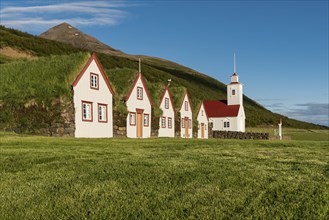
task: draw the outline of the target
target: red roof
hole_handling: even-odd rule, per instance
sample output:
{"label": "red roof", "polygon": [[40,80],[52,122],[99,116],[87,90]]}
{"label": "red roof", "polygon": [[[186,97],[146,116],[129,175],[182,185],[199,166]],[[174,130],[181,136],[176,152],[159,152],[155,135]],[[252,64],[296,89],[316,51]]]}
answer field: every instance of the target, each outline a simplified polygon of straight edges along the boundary
{"label": "red roof", "polygon": [[215,100],[211,100],[213,101],[205,101],[203,102],[206,113],[208,117],[235,117],[237,116],[239,111],[240,105],[228,105],[223,101]]}

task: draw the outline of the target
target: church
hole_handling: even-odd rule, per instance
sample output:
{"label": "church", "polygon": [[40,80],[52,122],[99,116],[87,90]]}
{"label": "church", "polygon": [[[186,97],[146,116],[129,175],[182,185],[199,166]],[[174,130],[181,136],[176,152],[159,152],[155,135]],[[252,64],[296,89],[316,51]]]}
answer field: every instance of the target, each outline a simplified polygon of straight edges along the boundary
{"label": "church", "polygon": [[231,77],[231,82],[227,86],[227,100],[219,100],[203,101],[204,108],[208,117],[209,126],[212,127],[212,131],[234,131],[245,132],[245,114],[243,104],[243,85],[239,81],[239,77],[234,69],[234,73]]}

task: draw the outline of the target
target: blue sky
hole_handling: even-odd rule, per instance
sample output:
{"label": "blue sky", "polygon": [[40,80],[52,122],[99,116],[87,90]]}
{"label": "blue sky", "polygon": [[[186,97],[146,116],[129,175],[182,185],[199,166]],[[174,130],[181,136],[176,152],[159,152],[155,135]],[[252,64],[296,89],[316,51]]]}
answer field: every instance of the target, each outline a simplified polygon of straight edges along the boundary
{"label": "blue sky", "polygon": [[313,0],[309,1],[270,1],[266,0],[246,1],[111,1],[11,1],[1,0],[1,24],[6,26],[16,28],[37,35],[51,27],[62,22],[67,22],[84,32],[97,38],[106,44],[130,54],[141,54],[165,58],[189,67],[213,77],[225,83],[229,83],[229,77],[233,71],[233,54],[236,53],[237,71],[244,86],[245,94],[271,110],[293,118],[329,126],[328,111],[328,10],[328,1]]}

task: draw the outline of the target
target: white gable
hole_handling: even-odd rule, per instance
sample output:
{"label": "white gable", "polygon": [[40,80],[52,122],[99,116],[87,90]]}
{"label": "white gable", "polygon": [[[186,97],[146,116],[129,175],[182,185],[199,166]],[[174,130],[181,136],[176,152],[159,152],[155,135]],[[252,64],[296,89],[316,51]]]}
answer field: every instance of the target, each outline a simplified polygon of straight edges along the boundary
{"label": "white gable", "polygon": [[[136,122],[137,120],[137,113],[139,112],[143,118],[144,121],[144,117],[148,117],[148,122],[146,127],[143,122],[141,126],[142,128],[142,138],[147,138],[151,136],[151,113],[152,109],[151,102],[147,94],[147,89],[146,89],[141,77],[142,77],[140,73],[135,77],[138,77],[134,82],[133,88],[130,89],[130,94],[128,94],[128,98],[126,102],[128,112],[126,125],[127,127],[127,137],[133,138],[137,138],[137,131],[138,127],[137,124],[133,124],[133,125],[129,122],[131,122],[130,114],[135,114],[136,116]],[[139,89],[141,96],[137,94]]]}
{"label": "white gable", "polygon": [[[180,118],[181,124],[180,122],[181,133],[181,137],[184,138],[192,138],[193,136],[193,122],[191,105],[190,104],[187,93],[186,93],[183,100],[180,110]],[[186,127],[187,123],[190,126]]]}
{"label": "white gable", "polygon": [[[89,61],[89,65],[85,66],[84,71],[80,73],[75,82],[75,85],[73,85],[74,96],[73,96],[75,111],[75,127],[76,125],[75,136],[78,137],[113,137],[113,109],[112,102],[113,96],[103,76],[101,71],[98,66],[94,57],[92,56]],[[91,118],[87,121],[83,119],[83,103],[87,103],[91,106],[88,109]],[[99,121],[99,105],[106,106],[102,113],[106,116],[106,121],[103,120]],[[97,88],[91,88],[91,74],[97,76]]]}
{"label": "white gable", "polygon": [[[158,136],[161,137],[174,137],[175,135],[175,114],[173,104],[171,101],[168,89],[166,89],[164,93],[163,98],[161,101],[160,106],[160,108],[162,111],[163,112],[162,117],[159,118],[159,132]],[[167,109],[166,107],[166,100],[168,103]]]}
{"label": "white gable", "polygon": [[197,117],[198,125],[198,138],[208,138],[208,120],[203,103],[202,102],[202,106],[201,104]]}

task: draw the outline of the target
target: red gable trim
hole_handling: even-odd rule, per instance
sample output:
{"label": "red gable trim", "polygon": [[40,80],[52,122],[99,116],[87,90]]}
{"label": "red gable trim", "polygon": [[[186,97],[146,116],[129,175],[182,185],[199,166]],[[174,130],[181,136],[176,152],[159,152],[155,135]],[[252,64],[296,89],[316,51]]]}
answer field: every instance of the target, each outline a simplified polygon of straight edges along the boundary
{"label": "red gable trim", "polygon": [[73,87],[75,87],[78,83],[85,72],[93,60],[94,60],[103,77],[104,80],[109,90],[112,94],[113,95],[115,94],[113,89],[108,79],[102,66],[95,53],[93,53],[81,71],[72,84]]}
{"label": "red gable trim", "polygon": [[204,101],[204,106],[206,113],[208,117],[236,117],[238,114],[240,107],[240,105],[228,105],[221,101],[215,100],[211,100],[213,101]]}
{"label": "red gable trim", "polygon": [[184,97],[181,104],[180,110],[181,110],[184,104],[185,96],[187,96],[188,101],[190,108],[189,108],[192,113],[193,113],[192,108],[192,107],[189,96],[186,88],[185,92]]}
{"label": "red gable trim", "polygon": [[144,78],[140,72],[138,72],[135,78],[133,84],[132,82],[132,86],[131,86],[127,96],[126,97],[126,102],[129,99],[132,92],[135,87],[137,82],[140,77],[145,91],[147,95],[149,101],[152,107],[153,107],[153,103],[148,90],[146,86],[146,84]]}
{"label": "red gable trim", "polygon": [[208,116],[204,106],[204,101],[202,101],[201,105],[196,116],[198,117],[200,111],[202,107],[203,106],[206,117],[208,120]]}
{"label": "red gable trim", "polygon": [[162,102],[164,98],[166,91],[168,91],[169,97],[169,99],[173,108],[174,112],[176,112],[176,110],[172,100],[172,97],[170,92],[169,87],[167,84],[162,95],[160,101],[159,105],[161,105]]}

